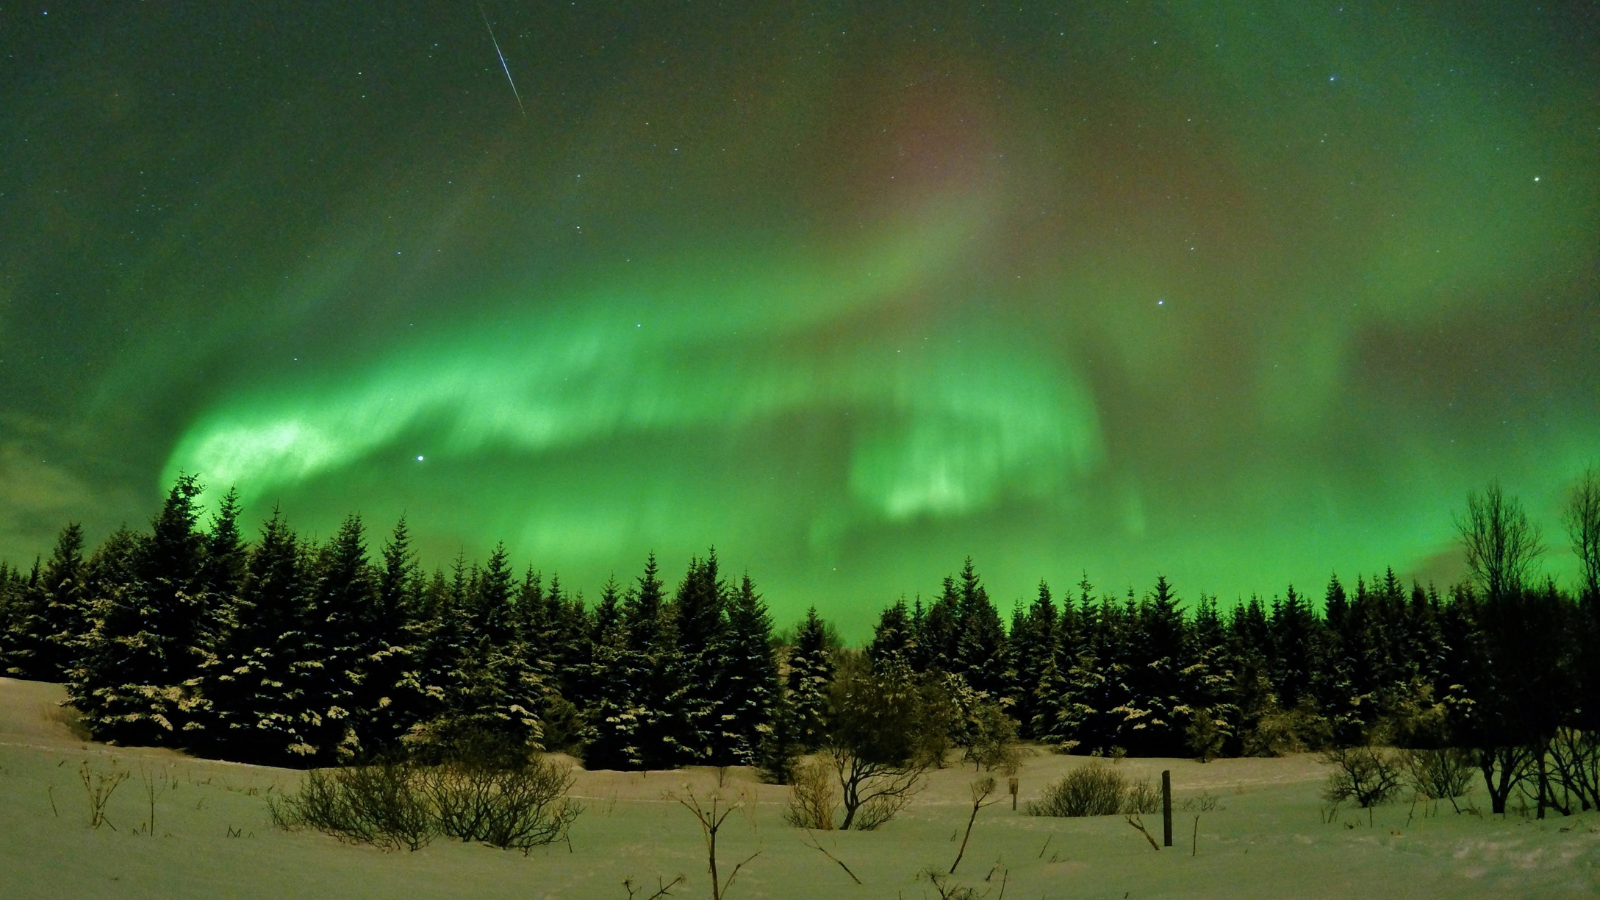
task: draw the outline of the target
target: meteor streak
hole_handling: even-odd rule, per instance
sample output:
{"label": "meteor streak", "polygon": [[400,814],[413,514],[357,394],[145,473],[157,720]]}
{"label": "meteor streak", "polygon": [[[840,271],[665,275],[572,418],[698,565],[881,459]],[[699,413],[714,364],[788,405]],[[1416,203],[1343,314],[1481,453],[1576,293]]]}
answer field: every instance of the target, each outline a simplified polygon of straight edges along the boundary
{"label": "meteor streak", "polygon": [[522,115],[526,118],[526,111],[514,82],[504,55],[500,48],[481,1],[478,5],[482,16],[503,69],[506,75]]}

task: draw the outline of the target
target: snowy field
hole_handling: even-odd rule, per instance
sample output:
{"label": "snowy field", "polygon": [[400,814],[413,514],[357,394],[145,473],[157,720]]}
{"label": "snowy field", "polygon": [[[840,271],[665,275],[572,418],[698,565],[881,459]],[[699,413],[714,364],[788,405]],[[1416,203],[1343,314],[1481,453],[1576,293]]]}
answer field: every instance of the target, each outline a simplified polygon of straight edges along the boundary
{"label": "snowy field", "polygon": [[[346,845],[318,833],[284,833],[271,826],[264,794],[295,786],[299,772],[191,759],[168,751],[106,747],[76,738],[55,705],[64,696],[59,686],[0,679],[0,897],[9,898],[465,898],[607,898],[644,900],[681,874],[668,897],[711,897],[699,825],[668,793],[692,790],[704,799],[716,786],[711,770],[643,773],[578,772],[574,793],[585,806],[566,843],[521,854],[441,839],[414,854]],[[1009,799],[980,811],[964,859],[942,888],[972,887],[972,898],[1340,898],[1593,897],[1600,893],[1600,814],[1548,819],[1462,815],[1403,802],[1379,808],[1373,817],[1354,808],[1326,823],[1319,795],[1326,772],[1313,756],[1263,760],[1126,760],[1116,765],[1132,779],[1172,771],[1176,804],[1173,847],[1157,851],[1121,817],[1050,820],[1012,811]],[[750,771],[729,770],[723,793],[747,800],[719,836],[722,875],[753,853],[726,898],[938,898],[939,891],[923,872],[949,870],[970,812],[968,785],[976,775],[968,765],[937,772],[903,815],[875,832],[819,833],[820,845],[858,876],[862,885],[780,819],[787,789],[756,783]],[[109,824],[93,830],[80,771],[86,760],[92,773],[130,772],[105,807]],[[1082,759],[1043,754],[1031,757],[1019,778],[1023,802]],[[1146,826],[1160,839],[1160,815],[1144,816]]]}

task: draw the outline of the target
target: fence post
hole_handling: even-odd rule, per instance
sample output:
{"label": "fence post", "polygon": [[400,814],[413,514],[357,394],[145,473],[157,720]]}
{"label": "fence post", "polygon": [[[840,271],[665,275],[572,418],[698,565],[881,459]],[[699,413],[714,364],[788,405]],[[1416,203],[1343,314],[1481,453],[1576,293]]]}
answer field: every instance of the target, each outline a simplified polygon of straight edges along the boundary
{"label": "fence post", "polygon": [[1163,834],[1164,846],[1172,847],[1172,806],[1170,770],[1163,770],[1162,775],[1162,794]]}

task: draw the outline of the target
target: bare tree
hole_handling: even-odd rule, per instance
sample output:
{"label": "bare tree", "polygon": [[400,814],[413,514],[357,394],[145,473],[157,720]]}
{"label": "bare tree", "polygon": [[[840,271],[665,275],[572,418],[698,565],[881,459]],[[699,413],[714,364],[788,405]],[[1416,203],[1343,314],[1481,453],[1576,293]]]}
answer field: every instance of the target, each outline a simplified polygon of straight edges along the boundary
{"label": "bare tree", "polygon": [[1594,463],[1587,468],[1570,491],[1563,519],[1574,554],[1579,557],[1583,581],[1582,595],[1591,602],[1600,601],[1600,463]]}
{"label": "bare tree", "polygon": [[1503,493],[1497,481],[1492,481],[1483,494],[1468,492],[1466,514],[1455,518],[1455,526],[1464,547],[1467,563],[1474,579],[1490,601],[1504,600],[1521,589],[1527,581],[1536,559],[1544,551],[1539,530],[1528,518],[1520,503]]}

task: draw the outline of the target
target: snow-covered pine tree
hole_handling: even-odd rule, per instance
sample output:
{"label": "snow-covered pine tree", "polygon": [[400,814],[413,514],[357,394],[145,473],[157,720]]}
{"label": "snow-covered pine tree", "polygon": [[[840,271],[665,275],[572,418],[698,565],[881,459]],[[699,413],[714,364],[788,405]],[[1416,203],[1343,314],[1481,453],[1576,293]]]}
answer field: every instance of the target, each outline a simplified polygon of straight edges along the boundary
{"label": "snow-covered pine tree", "polygon": [[[1009,644],[1012,662],[1009,669],[1013,673],[1011,695],[1014,703],[1011,713],[1018,720],[1021,736],[1033,738],[1040,713],[1040,687],[1048,669],[1053,680],[1060,676],[1056,656],[1060,647],[1057,609],[1048,584],[1041,578],[1036,597],[1030,606],[1014,614]],[[1053,712],[1044,719],[1054,720]]]}
{"label": "snow-covered pine tree", "polygon": [[376,596],[362,681],[355,686],[356,734],[364,755],[382,754],[394,748],[411,727],[426,718],[425,697],[419,690],[416,669],[423,654],[413,622],[420,612],[423,581],[411,547],[407,522],[402,516],[382,550],[382,570],[376,573]]}
{"label": "snow-covered pine tree", "polygon": [[84,545],[81,527],[74,523],[63,528],[50,558],[42,570],[39,587],[42,604],[37,640],[32,660],[34,670],[33,679],[56,682],[64,681],[74,662],[76,644],[84,630],[86,600]]}
{"label": "snow-covered pine tree", "polygon": [[828,689],[834,673],[834,665],[829,656],[825,625],[812,606],[795,635],[795,644],[789,653],[787,678],[788,704],[793,712],[796,741],[810,752],[820,748],[826,740],[826,708]]}
{"label": "snow-covered pine tree", "polygon": [[448,739],[465,730],[476,730],[502,737],[515,746],[542,749],[542,714],[546,701],[546,683],[543,673],[549,665],[529,658],[528,648],[519,632],[512,602],[513,580],[505,546],[500,543],[470,583],[467,605],[469,626],[464,652],[458,659],[447,716],[430,727],[435,739]]}
{"label": "snow-covered pine tree", "polygon": [[199,484],[191,475],[178,478],[153,523],[152,534],[117,548],[132,550],[127,578],[111,598],[95,597],[94,605],[110,604],[97,612],[93,638],[95,659],[76,680],[91,709],[83,710],[98,739],[141,745],[180,745],[187,741],[182,735],[190,703],[187,687],[205,656],[202,626],[208,616],[199,579],[205,555],[204,535],[197,530]]}
{"label": "snow-covered pine tree", "polygon": [[628,594],[624,617],[628,639],[628,669],[642,673],[635,683],[635,702],[640,709],[639,754],[643,768],[673,768],[687,764],[693,759],[694,734],[688,725],[689,677],[677,645],[676,624],[665,600],[656,560],[652,552],[635,589]]}
{"label": "snow-covered pine tree", "polygon": [[641,743],[643,710],[638,701],[639,688],[647,673],[636,665],[643,658],[631,651],[629,633],[622,606],[624,602],[620,588],[613,577],[602,588],[601,597],[596,609],[592,642],[591,660],[585,678],[590,698],[586,708],[592,735],[584,754],[585,764],[588,769],[638,770],[645,765]]}
{"label": "snow-covered pine tree", "polygon": [[1181,673],[1185,692],[1192,710],[1184,735],[1185,748],[1203,761],[1222,755],[1238,752],[1238,733],[1240,717],[1236,694],[1236,677],[1230,652],[1227,628],[1218,610],[1216,598],[1201,594],[1197,602],[1193,622],[1186,634],[1185,665]]}
{"label": "snow-covered pine tree", "polygon": [[19,613],[18,604],[19,585],[18,573],[14,572],[6,562],[0,560],[0,673],[6,673],[7,667],[6,660],[9,652],[11,636],[10,631],[12,620]]}
{"label": "snow-covered pine tree", "polygon": [[1362,726],[1353,672],[1354,661],[1350,654],[1354,648],[1345,639],[1351,632],[1351,610],[1348,596],[1337,575],[1333,573],[1325,593],[1320,664],[1313,682],[1313,688],[1323,714],[1328,718],[1334,741],[1343,744],[1358,743],[1361,737]]}
{"label": "snow-covered pine tree", "polygon": [[954,661],[954,672],[961,675],[973,689],[987,695],[992,702],[1004,702],[1010,690],[1007,675],[1007,637],[1000,616],[975,570],[972,560],[967,557],[960,575],[959,602],[957,622],[957,642]]}
{"label": "snow-covered pine tree", "polygon": [[363,705],[370,660],[379,649],[376,638],[379,615],[376,575],[368,559],[364,530],[360,517],[352,515],[346,519],[331,542],[319,550],[309,595],[306,654],[300,662],[306,693],[307,720],[303,731],[317,761],[328,764],[352,760],[364,753],[356,726],[370,711]]}
{"label": "snow-covered pine tree", "polygon": [[204,719],[204,750],[224,758],[270,765],[309,765],[316,759],[315,724],[307,695],[307,678],[308,560],[307,553],[276,509],[249,557],[244,581],[238,595],[220,615],[220,634],[196,681]]}
{"label": "snow-covered pine tree", "polygon": [[960,620],[961,599],[952,576],[945,576],[940,597],[927,607],[925,614],[918,618],[918,626],[915,631],[918,671],[956,672],[957,646],[961,635]]}
{"label": "snow-covered pine tree", "polygon": [[1131,753],[1150,756],[1172,756],[1182,753],[1190,711],[1185,694],[1182,673],[1186,625],[1176,597],[1163,574],[1135,608],[1130,604],[1129,611],[1133,626],[1128,644],[1131,656],[1127,662],[1129,695],[1123,707],[1125,714],[1118,743]]}
{"label": "snow-covered pine tree", "polygon": [[1311,696],[1313,676],[1320,666],[1319,651],[1322,643],[1319,633],[1321,626],[1309,604],[1290,584],[1281,601],[1275,600],[1269,626],[1272,654],[1269,666],[1271,679],[1280,704],[1285,709],[1294,708],[1304,698]]}
{"label": "snow-covered pine tree", "polygon": [[139,647],[138,629],[141,591],[137,568],[142,536],[124,527],[111,534],[92,554],[86,566],[86,599],[84,631],[74,648],[74,665],[67,678],[67,696],[97,740],[114,741],[123,736],[122,717],[144,709],[143,699],[124,690],[123,673],[132,669]]}
{"label": "snow-covered pine tree", "polygon": [[713,547],[704,561],[692,557],[670,610],[676,625],[676,645],[685,672],[684,731],[681,739],[691,764],[733,765],[737,747],[731,736],[725,735],[724,716],[728,714],[725,704],[727,687],[724,683],[727,663],[727,586],[719,576],[717,559]]}
{"label": "snow-covered pine tree", "polygon": [[903,595],[896,603],[884,609],[874,629],[874,637],[867,649],[867,654],[874,665],[885,664],[893,658],[909,665],[913,652],[914,635],[911,615]]}
{"label": "snow-covered pine tree", "polygon": [[772,650],[771,617],[747,572],[729,598],[724,662],[725,670],[721,745],[730,749],[726,761],[736,765],[756,765],[762,742],[772,733],[773,707],[779,693],[778,666]]}
{"label": "snow-covered pine tree", "polygon": [[42,560],[36,557],[28,577],[16,581],[8,608],[8,626],[0,659],[0,672],[12,678],[33,679],[40,664],[36,661],[46,633],[44,614],[47,601],[45,596]]}

